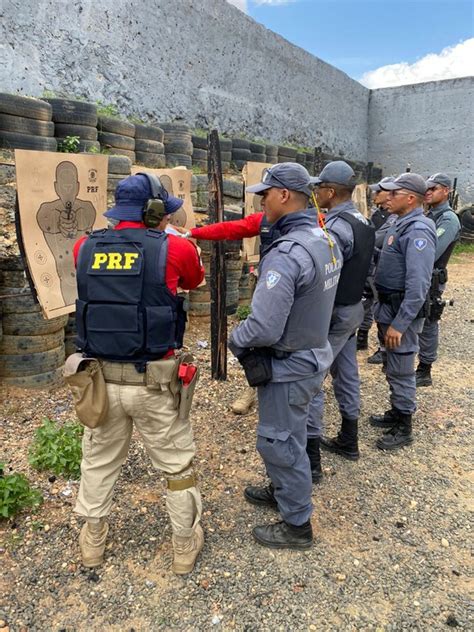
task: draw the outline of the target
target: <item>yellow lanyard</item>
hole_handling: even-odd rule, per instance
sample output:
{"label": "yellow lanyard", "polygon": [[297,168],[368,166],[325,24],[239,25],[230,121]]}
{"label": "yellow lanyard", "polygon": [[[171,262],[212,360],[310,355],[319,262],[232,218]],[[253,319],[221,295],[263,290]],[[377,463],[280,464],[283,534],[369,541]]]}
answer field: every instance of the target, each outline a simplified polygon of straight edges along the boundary
{"label": "yellow lanyard", "polygon": [[312,196],[312,200],[317,212],[318,222],[325,234],[328,240],[329,248],[330,248],[331,256],[333,264],[336,264],[336,259],[334,253],[334,243],[328,231],[318,203],[315,196],[314,191],[312,191],[311,196]]}

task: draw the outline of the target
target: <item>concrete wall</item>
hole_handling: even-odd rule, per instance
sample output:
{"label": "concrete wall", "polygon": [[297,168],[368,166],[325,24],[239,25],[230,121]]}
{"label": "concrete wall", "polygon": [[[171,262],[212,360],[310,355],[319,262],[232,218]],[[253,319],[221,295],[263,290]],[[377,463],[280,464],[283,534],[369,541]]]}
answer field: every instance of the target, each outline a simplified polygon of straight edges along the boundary
{"label": "concrete wall", "polygon": [[474,134],[474,77],[463,78],[381,89],[371,90],[369,110],[369,160],[381,164],[385,175],[401,173],[409,162],[413,171],[425,176],[441,171],[458,178],[458,186],[461,202],[474,201],[474,164],[473,160]]}
{"label": "concrete wall", "polygon": [[323,150],[355,160],[366,161],[367,153],[369,90],[335,68],[323,62],[260,25],[224,0],[88,0],[3,0],[0,40],[3,44],[0,90],[38,96],[47,90],[116,104],[121,112],[150,120],[163,121],[181,117],[197,127],[217,126],[221,130],[279,142],[287,140],[311,146],[321,146]]}

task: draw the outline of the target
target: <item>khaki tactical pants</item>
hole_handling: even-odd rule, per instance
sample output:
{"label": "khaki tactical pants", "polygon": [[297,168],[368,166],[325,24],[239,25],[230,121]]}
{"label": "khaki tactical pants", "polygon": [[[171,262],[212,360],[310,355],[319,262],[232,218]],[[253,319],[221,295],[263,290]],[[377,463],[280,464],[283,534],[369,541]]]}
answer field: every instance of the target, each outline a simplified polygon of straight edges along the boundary
{"label": "khaki tactical pants", "polygon": [[90,519],[98,519],[110,513],[114,486],[127,455],[134,423],[140,435],[155,468],[162,470],[168,481],[166,505],[175,535],[189,536],[193,527],[199,522],[202,510],[200,493],[196,486],[192,466],[195,449],[192,431],[189,419],[179,419],[177,407],[177,360],[173,358],[153,363],[154,373],[152,381],[150,375],[137,373],[133,364],[103,363],[103,368],[109,401],[109,410],[106,422],[94,429],[85,428],[82,446],[81,481],[75,511],[79,514]]}

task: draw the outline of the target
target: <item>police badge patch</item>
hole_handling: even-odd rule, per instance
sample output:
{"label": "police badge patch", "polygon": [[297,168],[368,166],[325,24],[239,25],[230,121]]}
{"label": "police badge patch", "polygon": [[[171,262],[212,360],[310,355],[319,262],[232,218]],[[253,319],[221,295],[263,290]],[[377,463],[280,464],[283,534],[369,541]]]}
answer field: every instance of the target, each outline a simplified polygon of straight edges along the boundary
{"label": "police badge patch", "polygon": [[269,290],[275,287],[281,278],[281,274],[275,271],[271,271],[273,270],[267,272],[266,277],[266,286]]}
{"label": "police badge patch", "polygon": [[427,244],[427,240],[423,238],[419,238],[414,240],[414,244],[417,250],[421,251],[425,248]]}

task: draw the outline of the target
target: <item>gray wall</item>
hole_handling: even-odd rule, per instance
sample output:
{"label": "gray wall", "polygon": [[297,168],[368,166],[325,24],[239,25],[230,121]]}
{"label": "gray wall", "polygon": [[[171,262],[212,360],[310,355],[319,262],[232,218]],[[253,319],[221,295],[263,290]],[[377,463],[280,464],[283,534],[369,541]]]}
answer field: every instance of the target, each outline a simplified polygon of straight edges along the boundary
{"label": "gray wall", "polygon": [[369,90],[335,68],[323,62],[260,25],[223,0],[87,0],[3,0],[0,40],[4,45],[0,90],[40,96],[45,89],[115,103],[122,113],[158,121],[184,117],[190,124],[205,127],[212,125],[229,132],[240,132],[272,141],[294,141],[312,146],[319,145],[326,151],[360,161],[367,160],[368,112]]}
{"label": "gray wall", "polygon": [[473,147],[474,143],[474,77],[463,78],[381,89],[371,90],[369,110],[369,160],[381,164],[385,175],[401,173],[409,162],[413,171],[425,176],[441,171],[457,178],[461,201],[474,201]]}

